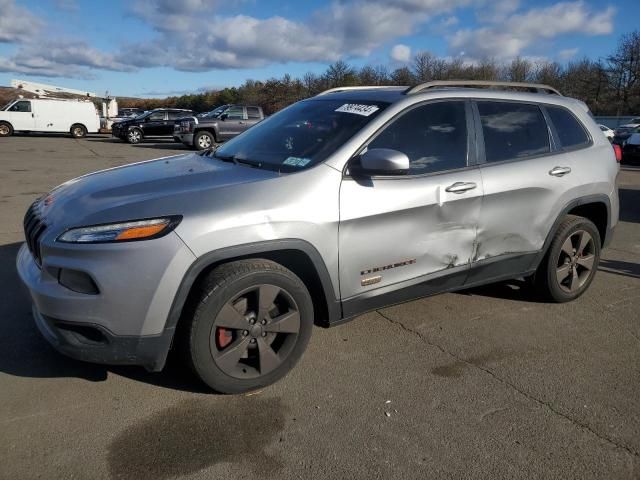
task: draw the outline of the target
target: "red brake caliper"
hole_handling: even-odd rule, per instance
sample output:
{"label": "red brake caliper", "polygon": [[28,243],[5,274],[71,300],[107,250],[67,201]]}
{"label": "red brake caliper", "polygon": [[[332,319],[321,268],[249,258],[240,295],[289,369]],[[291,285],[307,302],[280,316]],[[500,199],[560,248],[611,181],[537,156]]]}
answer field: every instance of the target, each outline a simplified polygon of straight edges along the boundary
{"label": "red brake caliper", "polygon": [[228,330],[224,328],[217,328],[217,341],[219,348],[223,349],[231,343],[233,339],[233,335],[231,330]]}

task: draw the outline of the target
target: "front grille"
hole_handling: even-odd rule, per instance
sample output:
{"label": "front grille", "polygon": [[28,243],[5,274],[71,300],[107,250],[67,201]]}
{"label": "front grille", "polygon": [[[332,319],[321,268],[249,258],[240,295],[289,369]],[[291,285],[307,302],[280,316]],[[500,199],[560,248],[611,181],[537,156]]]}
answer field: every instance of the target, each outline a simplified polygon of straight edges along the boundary
{"label": "front grille", "polygon": [[40,241],[42,236],[46,229],[46,224],[41,219],[37,207],[37,201],[31,205],[26,214],[23,222],[26,242],[28,247],[36,262],[40,267],[41,261]]}

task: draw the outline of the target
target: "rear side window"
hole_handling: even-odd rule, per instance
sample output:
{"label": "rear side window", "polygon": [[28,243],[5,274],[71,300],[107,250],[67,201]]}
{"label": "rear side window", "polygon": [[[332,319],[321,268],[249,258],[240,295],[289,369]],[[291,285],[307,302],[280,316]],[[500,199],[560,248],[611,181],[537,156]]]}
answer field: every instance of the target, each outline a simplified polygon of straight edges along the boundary
{"label": "rear side window", "polygon": [[168,111],[168,119],[171,120],[175,120],[184,117],[191,116],[193,112],[187,111]]}
{"label": "rear side window", "polygon": [[462,168],[467,165],[467,133],[465,107],[465,103],[461,101],[448,101],[428,104],[414,108],[396,120],[386,128],[368,145],[368,149],[380,148],[393,149],[404,153],[410,158],[410,174],[421,174]]}
{"label": "rear side window", "polygon": [[548,128],[543,113],[537,105],[503,102],[477,102],[483,131],[486,156],[486,162],[496,162],[513,159],[524,158],[550,152],[550,144]]}
{"label": "rear side window", "polygon": [[576,118],[567,110],[561,107],[545,106],[547,112],[555,128],[562,147],[569,148],[585,145],[589,143],[589,138],[585,130]]}
{"label": "rear side window", "polygon": [[247,114],[249,119],[259,119],[260,117],[260,110],[256,107],[247,107]]}

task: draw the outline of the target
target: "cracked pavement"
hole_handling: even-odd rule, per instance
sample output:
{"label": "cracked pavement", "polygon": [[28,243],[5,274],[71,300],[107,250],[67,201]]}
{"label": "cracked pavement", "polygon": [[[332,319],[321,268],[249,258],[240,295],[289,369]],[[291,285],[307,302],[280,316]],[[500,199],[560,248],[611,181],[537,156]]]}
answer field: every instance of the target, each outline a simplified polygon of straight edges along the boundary
{"label": "cracked pavement", "polygon": [[98,169],[184,151],[178,144],[160,141],[131,146],[97,136],[78,141],[69,138],[32,135],[0,141],[0,276],[3,287],[0,303],[0,478],[132,478],[139,479],[200,478],[477,478],[640,479],[640,168],[625,167],[618,178],[623,212],[612,246],[606,250],[598,273],[589,291],[576,302],[560,305],[539,303],[525,283],[516,281],[424,299],[371,312],[332,330],[315,328],[308,351],[294,371],[280,383],[247,397],[209,395],[173,358],[164,373],[150,374],[139,368],[112,368],[77,362],[58,355],[40,337],[30,317],[28,297],[19,286],[14,261],[21,237],[21,217],[34,197],[69,178]]}

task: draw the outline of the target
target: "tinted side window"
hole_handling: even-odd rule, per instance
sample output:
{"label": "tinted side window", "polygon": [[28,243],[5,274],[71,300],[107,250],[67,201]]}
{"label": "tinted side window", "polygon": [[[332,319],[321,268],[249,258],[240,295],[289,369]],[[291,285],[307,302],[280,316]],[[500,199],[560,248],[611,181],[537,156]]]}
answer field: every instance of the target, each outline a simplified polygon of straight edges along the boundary
{"label": "tinted side window", "polygon": [[487,162],[494,162],[542,154],[550,152],[550,145],[548,129],[545,119],[539,107],[535,105],[504,102],[477,102],[482,124]]}
{"label": "tinted side window", "polygon": [[396,120],[384,130],[368,145],[368,149],[379,148],[393,149],[403,152],[410,158],[410,174],[422,174],[465,167],[467,158],[467,132],[465,108],[464,102],[453,101],[433,103],[414,108]]}
{"label": "tinted side window", "polygon": [[236,119],[236,120],[245,118],[244,117],[244,108],[235,106],[236,107],[230,107],[230,108],[226,110],[227,118],[230,119]]}
{"label": "tinted side window", "polygon": [[258,108],[256,107],[247,107],[247,114],[249,119],[259,119],[260,117],[260,112]]}
{"label": "tinted side window", "polygon": [[188,111],[169,111],[168,114],[168,119],[171,120],[175,120],[183,117],[187,117],[192,115],[192,112]]}
{"label": "tinted side window", "polygon": [[589,143],[589,137],[580,123],[569,111],[563,108],[547,106],[546,109],[548,114],[552,121],[559,138],[562,147],[571,148]]}
{"label": "tinted side window", "polygon": [[149,117],[149,121],[164,121],[165,116],[165,112],[154,112],[156,113],[152,113]]}
{"label": "tinted side window", "polygon": [[19,112],[31,112],[31,105],[30,101],[20,101],[16,103],[8,110],[12,111]]}

